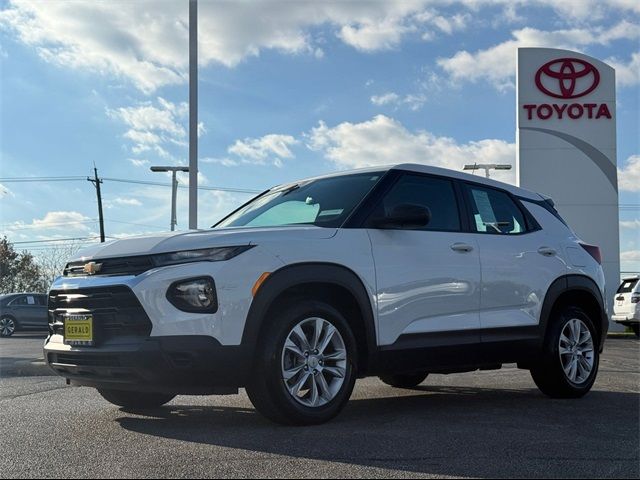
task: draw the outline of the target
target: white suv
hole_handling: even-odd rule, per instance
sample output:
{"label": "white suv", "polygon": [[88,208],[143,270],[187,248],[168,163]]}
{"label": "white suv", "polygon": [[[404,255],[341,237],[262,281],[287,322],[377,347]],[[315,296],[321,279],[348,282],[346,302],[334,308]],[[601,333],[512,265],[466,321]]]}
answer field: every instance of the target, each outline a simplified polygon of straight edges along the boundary
{"label": "white suv", "polygon": [[624,278],[620,286],[617,291],[614,302],[614,313],[612,320],[625,326],[631,327],[636,335],[640,337],[640,276],[635,276]]}
{"label": "white suv", "polygon": [[91,247],[72,259],[49,293],[50,333],[44,348],[47,363],[71,384],[95,387],[109,402],[132,409],[162,406],[178,394],[230,394],[244,387],[256,408],[273,421],[289,424],[317,424],[333,418],[347,403],[357,378],[377,376],[393,387],[411,388],[421,383],[429,373],[450,373],[499,368],[508,362],[530,371],[537,386],[551,397],[581,397],[593,386],[608,325],[604,299],[604,278],[598,247],[582,243],[555,211],[552,200],[513,186],[444,169],[405,164],[322,176],[269,189],[236,210],[211,229],[124,239]]}

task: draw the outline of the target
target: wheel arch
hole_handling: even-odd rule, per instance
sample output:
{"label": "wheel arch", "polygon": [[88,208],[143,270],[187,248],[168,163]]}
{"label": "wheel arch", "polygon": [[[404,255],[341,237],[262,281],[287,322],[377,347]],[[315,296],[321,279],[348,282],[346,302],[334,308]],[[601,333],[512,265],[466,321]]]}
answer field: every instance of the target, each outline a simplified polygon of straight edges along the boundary
{"label": "wheel arch", "polygon": [[247,317],[241,344],[248,347],[253,352],[259,340],[261,331],[270,315],[282,302],[298,297],[305,297],[325,301],[341,311],[351,326],[357,342],[359,375],[363,375],[372,365],[377,346],[375,323],[371,299],[360,277],[350,269],[338,264],[319,262],[310,262],[287,265],[271,273],[260,287],[253,299]]}
{"label": "wheel arch", "polygon": [[541,340],[545,341],[549,328],[549,324],[559,310],[571,304],[583,308],[593,321],[598,335],[599,350],[602,350],[609,324],[604,305],[604,300],[597,284],[588,276],[577,274],[570,274],[556,279],[551,285],[548,290],[543,303],[540,320],[541,334]]}

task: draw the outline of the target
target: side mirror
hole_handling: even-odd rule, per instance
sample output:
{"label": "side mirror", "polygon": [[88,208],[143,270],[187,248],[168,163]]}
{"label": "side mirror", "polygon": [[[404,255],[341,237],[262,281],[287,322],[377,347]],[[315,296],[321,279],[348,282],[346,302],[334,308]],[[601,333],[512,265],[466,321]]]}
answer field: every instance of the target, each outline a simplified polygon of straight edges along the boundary
{"label": "side mirror", "polygon": [[382,229],[400,228],[403,229],[412,229],[424,227],[428,225],[431,219],[431,213],[430,208],[413,204],[399,204],[389,214],[383,217],[374,218],[371,223],[373,228]]}

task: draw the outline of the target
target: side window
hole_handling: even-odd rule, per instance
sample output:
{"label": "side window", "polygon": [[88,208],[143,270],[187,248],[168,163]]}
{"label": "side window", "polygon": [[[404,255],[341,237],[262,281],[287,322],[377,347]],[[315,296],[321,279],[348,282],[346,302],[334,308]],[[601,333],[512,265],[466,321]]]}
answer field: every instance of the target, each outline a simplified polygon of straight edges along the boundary
{"label": "side window", "polygon": [[421,230],[450,231],[459,231],[461,228],[455,191],[451,181],[439,178],[435,178],[412,174],[404,174],[384,197],[369,219],[388,215],[397,205],[408,204],[417,205],[428,208],[431,213],[431,221]]}
{"label": "side window", "polygon": [[36,305],[37,302],[36,301],[35,297],[31,295],[27,295],[29,296],[26,296],[26,301],[27,305],[32,306]]}
{"label": "side window", "polygon": [[471,226],[472,230],[480,233],[503,234],[516,234],[526,232],[527,228],[525,219],[521,211],[508,194],[498,190],[474,186],[466,186],[469,193],[470,206],[472,211]]}
{"label": "side window", "polygon": [[27,305],[27,297],[25,296],[20,296],[16,298],[11,302],[11,306],[22,306]]}

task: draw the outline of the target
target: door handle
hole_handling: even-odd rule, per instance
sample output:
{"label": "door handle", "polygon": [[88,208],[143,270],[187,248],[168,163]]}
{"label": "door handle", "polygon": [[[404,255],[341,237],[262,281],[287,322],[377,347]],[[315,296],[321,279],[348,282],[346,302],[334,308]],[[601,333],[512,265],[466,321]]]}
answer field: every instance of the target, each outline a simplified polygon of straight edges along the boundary
{"label": "door handle", "polygon": [[454,251],[467,253],[473,251],[473,246],[463,243],[455,243],[450,246],[450,248]]}
{"label": "door handle", "polygon": [[557,254],[556,250],[550,247],[541,247],[538,249],[538,253],[544,256],[551,257],[556,255]]}

